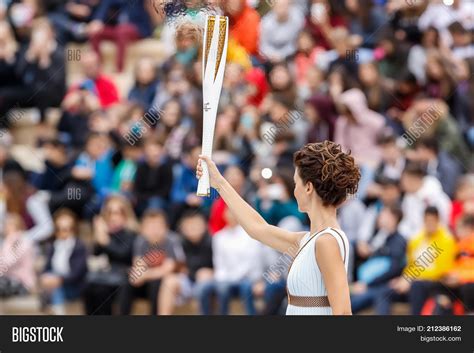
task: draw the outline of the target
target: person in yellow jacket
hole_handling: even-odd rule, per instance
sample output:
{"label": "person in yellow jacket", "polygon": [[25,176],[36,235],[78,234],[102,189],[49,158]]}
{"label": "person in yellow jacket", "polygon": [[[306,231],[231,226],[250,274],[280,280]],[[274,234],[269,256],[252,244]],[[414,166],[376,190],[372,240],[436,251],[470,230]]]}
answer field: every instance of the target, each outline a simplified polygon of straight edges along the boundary
{"label": "person in yellow jacket", "polygon": [[470,314],[474,313],[474,215],[465,215],[459,222],[457,228],[457,255],[453,267],[443,277],[440,285],[442,294],[438,296],[438,300],[443,307],[448,309],[452,307],[452,301],[456,299],[461,299],[466,314]]}
{"label": "person in yellow jacket", "polygon": [[424,216],[424,228],[420,233],[412,237],[407,246],[407,262],[402,275],[390,281],[387,287],[380,289],[375,303],[377,314],[386,315],[390,313],[390,308],[392,300],[404,300],[408,299],[411,307],[411,311],[413,315],[419,315],[425,302],[428,298],[434,289],[438,288],[441,279],[450,271],[453,266],[456,254],[456,243],[454,238],[450,233],[448,229],[441,224],[438,209],[430,206],[426,208]]}

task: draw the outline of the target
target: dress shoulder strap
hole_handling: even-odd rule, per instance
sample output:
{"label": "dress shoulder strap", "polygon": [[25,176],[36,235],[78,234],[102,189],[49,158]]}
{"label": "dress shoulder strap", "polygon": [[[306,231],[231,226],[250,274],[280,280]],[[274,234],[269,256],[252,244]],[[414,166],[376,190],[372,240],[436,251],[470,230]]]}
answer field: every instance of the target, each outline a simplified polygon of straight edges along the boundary
{"label": "dress shoulder strap", "polygon": [[342,244],[343,254],[343,260],[344,264],[346,262],[347,254],[346,244],[344,236],[337,230],[335,228],[329,227],[319,234],[318,235],[318,236],[322,234],[330,234],[335,237],[338,242],[341,248],[341,244]]}

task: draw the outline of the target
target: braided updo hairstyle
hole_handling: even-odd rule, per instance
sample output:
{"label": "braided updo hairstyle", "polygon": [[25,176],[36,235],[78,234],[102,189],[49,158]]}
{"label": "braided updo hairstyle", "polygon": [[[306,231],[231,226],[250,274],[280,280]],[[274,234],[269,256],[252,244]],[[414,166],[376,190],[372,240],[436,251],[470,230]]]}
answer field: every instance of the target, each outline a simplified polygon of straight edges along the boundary
{"label": "braided updo hairstyle", "polygon": [[324,206],[332,206],[337,207],[343,203],[349,196],[356,193],[361,175],[359,169],[350,153],[343,152],[341,146],[331,141],[323,141],[325,142],[311,143],[306,145],[294,154],[294,161],[295,165],[298,169],[298,173],[304,184],[311,182],[314,187],[317,194],[322,200]]}

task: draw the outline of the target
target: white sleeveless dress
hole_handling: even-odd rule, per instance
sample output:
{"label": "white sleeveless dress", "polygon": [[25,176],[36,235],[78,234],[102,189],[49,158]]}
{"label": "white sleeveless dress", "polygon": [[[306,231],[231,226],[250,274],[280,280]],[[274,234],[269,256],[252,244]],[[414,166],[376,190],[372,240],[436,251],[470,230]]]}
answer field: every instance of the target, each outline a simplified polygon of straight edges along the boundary
{"label": "white sleeveless dress", "polygon": [[[300,243],[300,251],[295,258],[288,274],[287,283],[287,289],[290,294],[294,296],[314,297],[317,296],[327,296],[327,291],[319,268],[316,260],[315,249],[315,242],[318,237],[323,234],[331,234],[338,242],[342,259],[344,259],[345,270],[348,271],[349,247],[349,243],[344,231],[338,230],[329,227],[313,235],[308,232],[303,238]],[[288,304],[286,315],[332,315],[332,311],[331,307],[301,307]]]}

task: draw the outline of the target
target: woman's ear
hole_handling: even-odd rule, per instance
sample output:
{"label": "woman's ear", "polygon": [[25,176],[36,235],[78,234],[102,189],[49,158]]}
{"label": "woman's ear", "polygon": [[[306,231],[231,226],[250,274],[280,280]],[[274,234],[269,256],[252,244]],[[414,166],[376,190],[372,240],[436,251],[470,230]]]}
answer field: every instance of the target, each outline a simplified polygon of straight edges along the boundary
{"label": "woman's ear", "polygon": [[307,194],[311,194],[314,188],[313,184],[311,182],[307,182],[305,186],[306,192]]}

